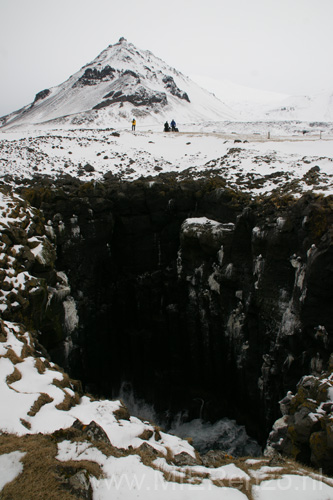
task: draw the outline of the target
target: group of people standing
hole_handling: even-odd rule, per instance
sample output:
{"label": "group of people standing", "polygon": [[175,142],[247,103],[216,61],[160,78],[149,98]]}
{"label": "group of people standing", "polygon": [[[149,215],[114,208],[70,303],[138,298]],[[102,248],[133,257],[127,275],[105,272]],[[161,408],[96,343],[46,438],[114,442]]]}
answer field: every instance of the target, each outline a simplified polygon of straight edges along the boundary
{"label": "group of people standing", "polygon": [[176,123],[174,119],[173,119],[169,125],[168,121],[165,122],[164,126],[164,130],[165,132],[169,132],[170,130],[174,132],[178,132],[178,128],[176,127]]}
{"label": "group of people standing", "polygon": [[[164,127],[164,131],[167,132],[171,131],[176,132],[178,132],[178,128],[176,127],[176,123],[174,119],[173,119],[169,125],[168,121],[165,122]],[[132,123],[132,131],[135,131],[136,127],[136,122],[135,118],[133,118]]]}

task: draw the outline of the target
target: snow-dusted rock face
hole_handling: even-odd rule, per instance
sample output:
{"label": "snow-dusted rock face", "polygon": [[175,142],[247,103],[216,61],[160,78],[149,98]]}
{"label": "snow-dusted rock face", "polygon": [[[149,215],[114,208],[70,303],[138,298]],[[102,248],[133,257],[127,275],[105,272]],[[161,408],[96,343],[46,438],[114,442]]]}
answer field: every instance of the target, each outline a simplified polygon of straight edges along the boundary
{"label": "snow-dusted rock face", "polygon": [[[0,274],[1,278],[0,289],[0,308],[2,320],[18,321],[40,332],[39,341],[47,348],[56,347],[64,352],[64,346],[60,349],[63,342],[73,334],[77,326],[77,316],[75,303],[73,299],[67,277],[64,273],[57,273],[55,268],[56,252],[54,241],[54,234],[49,225],[45,227],[42,215],[22,198],[13,194],[9,190],[1,189],[0,194]],[[67,368],[67,363],[64,358],[63,366]]]}
{"label": "snow-dusted rock face", "polygon": [[139,49],[123,38],[117,43],[109,46],[96,57],[96,59],[82,68],[65,82],[53,88],[43,90],[37,94],[32,104],[2,118],[0,124],[9,128],[20,126],[27,127],[33,124],[43,124],[52,128],[56,124],[62,124],[81,127],[87,126],[112,127],[119,124],[128,124],[135,116],[140,123],[160,124],[162,131],[164,121],[175,119],[182,123],[209,120],[227,120],[233,117],[231,110],[212,94],[204,90],[178,71],[168,65],[148,51]]}
{"label": "snow-dusted rock face", "polygon": [[[304,463],[311,463],[331,474],[333,470],[333,430],[332,426],[333,412],[333,404],[332,355],[329,365],[329,372],[320,371],[320,375],[305,375],[298,384],[296,394],[289,391],[280,402],[282,417],[275,422],[269,436],[265,452],[267,456],[278,452],[288,456],[295,457]],[[315,356],[316,360],[319,361],[319,356]]]}

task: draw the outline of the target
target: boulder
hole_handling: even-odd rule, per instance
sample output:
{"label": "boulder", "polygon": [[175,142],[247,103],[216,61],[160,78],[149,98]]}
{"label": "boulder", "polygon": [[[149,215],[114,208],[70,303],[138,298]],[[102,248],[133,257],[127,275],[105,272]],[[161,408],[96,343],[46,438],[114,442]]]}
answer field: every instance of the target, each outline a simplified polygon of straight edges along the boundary
{"label": "boulder", "polygon": [[173,463],[177,466],[189,466],[200,465],[200,462],[195,458],[189,454],[185,452],[181,452],[181,453],[174,455],[173,460],[172,458]]}
{"label": "boulder", "polygon": [[88,439],[94,441],[98,441],[103,442],[110,445],[110,441],[106,433],[103,428],[94,421],[92,421],[87,425],[83,424],[78,420],[77,420],[73,423],[72,427],[76,429],[83,431],[85,435],[86,434]]}

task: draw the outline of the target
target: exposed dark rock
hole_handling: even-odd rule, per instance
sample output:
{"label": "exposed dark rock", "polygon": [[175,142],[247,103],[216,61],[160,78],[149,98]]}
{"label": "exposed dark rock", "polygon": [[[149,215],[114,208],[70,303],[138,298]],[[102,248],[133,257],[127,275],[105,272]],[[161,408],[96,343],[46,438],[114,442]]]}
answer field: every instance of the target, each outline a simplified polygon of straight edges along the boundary
{"label": "exposed dark rock", "polygon": [[119,176],[116,175],[118,174],[115,174],[111,171],[107,172],[103,175],[103,176],[106,181],[117,181],[117,180]]}
{"label": "exposed dark rock", "polygon": [[138,449],[141,455],[142,454],[145,460],[149,459],[147,460],[150,461],[155,460],[158,454],[158,451],[153,447],[147,443],[142,443]]}
{"label": "exposed dark rock", "polygon": [[126,91],[118,91],[114,93],[110,93],[105,96],[105,100],[96,105],[93,109],[101,109],[109,106],[115,103],[128,102],[136,106],[149,106],[155,104],[159,104],[163,106],[167,105],[167,95],[163,92],[153,91],[140,85],[135,90],[133,94],[129,93],[129,94],[123,93]]}
{"label": "exposed dark rock", "polygon": [[320,167],[318,166],[314,166],[305,174],[304,174],[303,178],[308,185],[315,184],[318,182],[319,178],[320,171]]}
{"label": "exposed dark rock", "polygon": [[175,465],[178,466],[191,466],[198,465],[200,464],[197,459],[185,452],[181,452],[181,453],[175,455],[172,460]]}
{"label": "exposed dark rock", "polygon": [[269,460],[269,466],[272,467],[284,467],[286,464],[286,459],[281,455],[277,453]]}
{"label": "exposed dark rock", "polygon": [[34,104],[40,100],[42,100],[46,98],[51,92],[48,88],[37,93],[34,100],[33,104]]}
{"label": "exposed dark rock", "polygon": [[85,500],[93,500],[93,491],[92,487],[90,483],[90,476],[87,470],[82,468],[78,470],[75,467],[65,466],[58,466],[57,470],[58,474],[61,479],[63,488],[70,491],[72,493],[78,498]]}
{"label": "exposed dark rock", "polygon": [[108,93],[108,94],[104,96],[104,99],[110,98],[112,97],[117,98],[121,96],[122,95],[122,91],[120,90],[116,91],[112,91]]}
{"label": "exposed dark rock", "polygon": [[89,440],[95,441],[99,441],[103,442],[110,445],[110,441],[106,433],[103,428],[94,421],[92,421],[87,425],[82,424],[79,420],[77,420],[73,423],[72,427],[81,431],[86,435]]}
{"label": "exposed dark rock", "polygon": [[129,75],[135,78],[135,80],[136,78],[139,84],[140,82],[140,76],[138,74],[131,70],[124,70],[126,71],[122,72],[122,76]]}
{"label": "exposed dark rock", "polygon": [[166,75],[162,80],[165,85],[165,88],[173,95],[188,102],[190,102],[190,100],[187,93],[183,91],[180,90],[177,86],[172,76],[168,75]]}
{"label": "exposed dark rock", "polygon": [[206,467],[216,468],[226,464],[232,457],[221,450],[210,450],[205,454],[201,456],[202,464]]}
{"label": "exposed dark rock", "polygon": [[88,163],[82,168],[87,172],[94,172],[95,170],[95,168],[91,165]]}
{"label": "exposed dark rock", "polygon": [[[266,450],[266,454],[279,453],[290,456],[304,463],[313,465],[331,474],[333,470],[333,431],[332,422],[333,408],[331,397],[333,388],[332,375],[332,355],[329,362],[330,373],[323,373],[319,376],[304,376],[297,386],[297,394],[288,393],[287,397],[280,402],[281,410],[284,416],[275,422],[271,433],[270,433]],[[287,409],[283,406],[287,398],[288,402]]]}
{"label": "exposed dark rock", "polygon": [[81,77],[74,83],[73,88],[78,87],[95,85],[102,81],[109,81],[115,78],[114,74],[116,70],[108,65],[103,68],[99,70],[95,68],[87,68]]}

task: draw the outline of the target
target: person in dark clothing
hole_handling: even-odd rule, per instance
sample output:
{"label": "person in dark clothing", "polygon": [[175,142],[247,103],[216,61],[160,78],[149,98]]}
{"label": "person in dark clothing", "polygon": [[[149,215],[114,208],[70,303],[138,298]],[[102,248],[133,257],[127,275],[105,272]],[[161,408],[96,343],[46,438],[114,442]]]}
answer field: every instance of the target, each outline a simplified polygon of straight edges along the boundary
{"label": "person in dark clothing", "polygon": [[174,119],[173,119],[170,124],[171,125],[171,129],[172,131],[176,131],[176,123]]}
{"label": "person in dark clothing", "polygon": [[164,130],[165,132],[169,132],[170,131],[170,127],[167,121],[166,121],[164,125]]}

